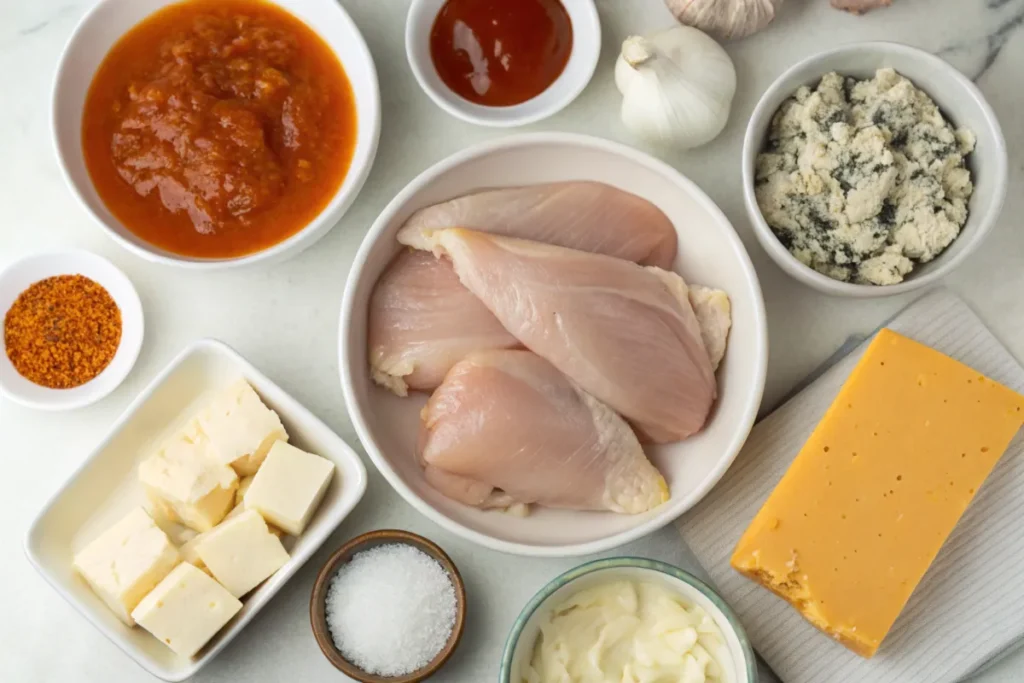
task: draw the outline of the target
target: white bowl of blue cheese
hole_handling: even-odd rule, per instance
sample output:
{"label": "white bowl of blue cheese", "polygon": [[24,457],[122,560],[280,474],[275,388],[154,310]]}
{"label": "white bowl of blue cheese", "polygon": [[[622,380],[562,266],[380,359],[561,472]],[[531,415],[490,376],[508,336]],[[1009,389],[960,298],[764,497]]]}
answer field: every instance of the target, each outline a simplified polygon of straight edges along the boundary
{"label": "white bowl of blue cheese", "polygon": [[1007,185],[1007,152],[997,119],[978,89],[956,69],[931,54],[900,44],[877,42],[848,45],[807,58],[784,73],[764,94],[750,120],[745,137],[743,163],[745,202],[760,243],[787,274],[827,294],[861,297],[885,296],[920,288],[945,276],[977,248],[999,215]]}

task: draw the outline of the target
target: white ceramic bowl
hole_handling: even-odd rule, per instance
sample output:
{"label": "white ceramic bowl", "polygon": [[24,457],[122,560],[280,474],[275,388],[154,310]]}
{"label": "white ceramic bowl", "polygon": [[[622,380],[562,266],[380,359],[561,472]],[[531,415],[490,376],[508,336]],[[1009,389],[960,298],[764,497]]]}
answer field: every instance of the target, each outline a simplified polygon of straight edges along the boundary
{"label": "white ceramic bowl", "polygon": [[[485,547],[516,554],[543,556],[578,555],[602,551],[632,541],[672,521],[700,500],[722,476],[739,451],[753,423],[761,398],[766,373],[767,339],[764,306],[757,277],[745,249],[725,216],[699,188],[666,164],[624,145],[585,136],[557,133],[518,135],[478,145],[441,161],[417,177],[396,196],[373,224],[357,255],[347,283],[341,311],[339,364],[347,408],[355,429],[373,462],[397,491],[418,510],[447,529]],[[652,201],[671,219],[679,234],[679,252],[674,266],[688,281],[722,288],[732,297],[733,325],[726,356],[718,374],[720,399],[704,431],[685,441],[646,448],[649,456],[667,479],[672,499],[651,512],[636,516],[537,508],[526,518],[472,508],[450,500],[427,484],[413,454],[421,409],[427,397],[421,393],[402,399],[372,384],[366,354],[368,298],[379,276],[400,248],[394,235],[415,209],[479,189],[566,180],[597,180],[617,186]]]}
{"label": "white ceramic bowl", "polygon": [[[32,524],[25,538],[26,555],[38,571],[61,595],[107,637],[146,670],[166,681],[181,681],[193,675],[221,651],[240,632],[306,562],[363,497],[368,477],[359,456],[324,423],[229,347],[215,340],[199,340],[186,347],[138,396],[112,426],[108,434],[47,503]],[[212,394],[240,378],[247,380],[267,405],[278,413],[294,445],[331,460],[336,466],[335,478],[302,536],[283,539],[291,557],[286,564],[244,599],[242,610],[192,659],[179,656],[139,626],[131,629],[122,623],[71,568],[74,554],[145,499],[137,478],[137,464],[165,437],[183,424]]]}
{"label": "white ceramic bowl", "polygon": [[609,581],[640,581],[658,584],[680,596],[689,604],[699,606],[713,619],[722,632],[730,659],[719,664],[731,670],[731,676],[723,679],[737,683],[757,683],[756,657],[738,618],[723,599],[703,582],[687,572],[668,564],[644,558],[620,557],[593,561],[564,573],[549,583],[530,600],[515,622],[506,642],[499,677],[499,683],[525,683],[527,679],[523,673],[533,654],[541,623],[560,605],[575,593]]}
{"label": "white ceramic bowl", "polygon": [[60,58],[53,87],[52,132],[58,160],[68,186],[84,208],[114,240],[135,254],[148,260],[193,269],[221,269],[263,262],[280,262],[311,246],[334,227],[355,199],[369,173],[376,153],[381,121],[379,88],[373,59],[359,30],[340,4],[332,0],[269,0],[302,20],[316,32],[334,52],[343,66],[354,92],[357,118],[357,138],[350,167],[338,191],[324,209],[303,229],[281,242],[259,252],[240,257],[220,259],[194,258],[173,253],[150,244],[127,229],[106,207],[91,182],[82,153],[81,128],[85,98],[95,72],[112,46],[135,25],[156,11],[180,0],[100,0],[82,19],[73,32]]}
{"label": "white ceramic bowl", "polygon": [[52,389],[35,384],[19,374],[7,356],[2,333],[0,336],[0,394],[11,400],[32,408],[55,411],[76,409],[93,403],[105,397],[121,384],[134,365],[140,352],[144,334],[143,310],[138,294],[127,276],[107,260],[87,251],[67,251],[32,255],[14,263],[0,273],[0,311],[4,316],[20,294],[33,284],[48,277],[80,274],[102,286],[111,296],[120,310],[122,322],[122,336],[114,357],[103,371],[89,382],[70,389]]}
{"label": "white ceramic bowl", "polygon": [[[945,61],[927,52],[901,44],[884,42],[867,42],[842,46],[806,58],[783,73],[762,96],[749,120],[743,146],[742,172],[745,203],[759,241],[774,261],[787,273],[804,284],[830,295],[861,298],[890,296],[925,287],[946,276],[978,248],[996,221],[1002,206],[1007,184],[1007,150],[1000,126],[993,112],[981,93],[971,81]],[[825,74],[831,71],[860,78],[871,78],[877,69],[886,66],[894,68],[930,96],[955,127],[966,126],[978,136],[976,150],[966,158],[975,188],[969,203],[968,219],[959,236],[940,256],[926,264],[918,264],[902,283],[886,286],[844,283],[817,272],[799,261],[780,243],[760,213],[754,192],[754,170],[756,157],[763,147],[772,118],[781,104],[802,85],[815,86]]]}
{"label": "white ceramic bowl", "polygon": [[518,105],[502,107],[483,106],[466,100],[449,89],[437,73],[430,52],[430,36],[436,17],[447,0],[412,0],[406,22],[405,39],[407,57],[411,69],[420,86],[437,105],[450,114],[473,124],[496,127],[511,127],[533,123],[553,115],[571,103],[588,84],[597,66],[601,42],[601,26],[594,0],[561,0],[570,18],[573,34],[573,43],[569,60],[560,76],[541,94]]}

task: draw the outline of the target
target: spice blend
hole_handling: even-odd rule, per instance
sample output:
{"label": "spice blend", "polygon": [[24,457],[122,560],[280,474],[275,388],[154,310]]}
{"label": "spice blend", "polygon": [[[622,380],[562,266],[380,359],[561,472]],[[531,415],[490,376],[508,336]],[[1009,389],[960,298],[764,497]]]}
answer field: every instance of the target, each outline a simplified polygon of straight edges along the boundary
{"label": "spice blend", "polygon": [[81,275],[60,275],[36,282],[18,296],[4,317],[4,340],[7,356],[20,374],[33,383],[53,389],[67,389],[82,385],[97,376],[112,360],[120,343],[122,331],[121,313],[110,294],[100,285]]}

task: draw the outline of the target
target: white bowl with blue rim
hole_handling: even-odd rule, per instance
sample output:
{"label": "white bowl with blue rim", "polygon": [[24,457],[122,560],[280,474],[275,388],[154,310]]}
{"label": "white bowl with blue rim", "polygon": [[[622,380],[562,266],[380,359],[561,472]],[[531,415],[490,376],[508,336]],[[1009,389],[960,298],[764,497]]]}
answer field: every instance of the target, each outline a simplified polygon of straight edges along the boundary
{"label": "white bowl with blue rim", "polygon": [[721,597],[708,585],[693,575],[672,565],[651,559],[636,557],[617,557],[591,561],[562,574],[550,582],[529,601],[516,620],[506,641],[500,668],[499,683],[524,683],[528,680],[525,673],[534,652],[541,625],[554,610],[573,594],[605,582],[627,580],[655,583],[682,597],[686,602],[700,607],[713,619],[723,634],[730,660],[718,663],[728,672],[723,680],[739,683],[757,683],[758,679],[755,654],[738,618]]}

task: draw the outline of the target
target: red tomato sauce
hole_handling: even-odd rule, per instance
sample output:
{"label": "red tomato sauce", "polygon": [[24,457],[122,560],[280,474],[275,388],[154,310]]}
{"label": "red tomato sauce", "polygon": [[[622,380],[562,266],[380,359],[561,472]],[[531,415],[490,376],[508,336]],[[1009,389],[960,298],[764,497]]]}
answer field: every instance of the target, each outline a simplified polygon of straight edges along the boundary
{"label": "red tomato sauce", "polygon": [[302,229],[328,204],[340,186],[351,163],[356,137],[356,110],[352,88],[337,57],[315,32],[282,8],[256,0],[190,0],[161,9],[128,32],[108,53],[93,79],[86,100],[82,126],[83,153],[90,177],[105,206],[132,232],[153,245],[181,255],[212,258],[235,257],[259,251],[280,242]]}

